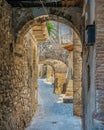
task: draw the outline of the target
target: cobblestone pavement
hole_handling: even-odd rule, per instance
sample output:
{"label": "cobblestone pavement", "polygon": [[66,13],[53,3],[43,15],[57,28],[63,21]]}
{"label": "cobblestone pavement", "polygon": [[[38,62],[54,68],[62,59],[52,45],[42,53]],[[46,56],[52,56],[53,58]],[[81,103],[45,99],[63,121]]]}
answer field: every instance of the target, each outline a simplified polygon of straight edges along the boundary
{"label": "cobblestone pavement", "polygon": [[82,130],[81,127],[81,122],[80,118],[76,117],[73,117],[73,105],[71,104],[58,103],[58,99],[60,98],[60,95],[57,95],[53,94],[53,86],[49,84],[45,83],[43,79],[39,79],[39,102],[37,110],[33,119],[30,125],[26,130]]}

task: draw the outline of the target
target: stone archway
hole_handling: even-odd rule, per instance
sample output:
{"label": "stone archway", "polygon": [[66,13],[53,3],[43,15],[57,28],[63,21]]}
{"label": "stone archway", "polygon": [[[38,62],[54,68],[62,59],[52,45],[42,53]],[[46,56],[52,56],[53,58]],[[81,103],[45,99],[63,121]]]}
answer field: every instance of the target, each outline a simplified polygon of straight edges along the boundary
{"label": "stone archway", "polygon": [[[66,90],[65,92],[66,88],[66,78],[67,70],[67,66],[64,62],[57,59],[53,60],[54,59],[48,59],[44,61],[40,61],[41,64],[45,65],[49,65],[53,68],[54,82],[53,81],[54,85],[54,93],[59,94],[60,94],[64,93],[65,95]],[[50,74],[48,77],[52,78],[51,77]]]}
{"label": "stone archway", "polygon": [[[44,78],[45,78],[46,81],[51,83],[54,84],[55,76],[55,67],[54,66],[51,62],[47,61],[49,62],[46,61],[44,62],[39,62],[39,70],[38,68],[39,72],[39,78]],[[45,73],[45,77],[44,77],[44,73]],[[44,68],[45,68],[45,69],[44,70]]]}
{"label": "stone archway", "polygon": [[[54,60],[58,60],[64,62],[68,67],[68,60],[69,52],[63,48],[61,47],[57,49],[57,47],[53,44],[51,43],[46,43],[48,42],[44,43],[38,46],[39,52],[39,61],[41,62],[45,60],[51,59]],[[51,44],[51,48],[50,46]],[[55,47],[53,47],[54,45]],[[56,47],[56,49],[54,48]]]}
{"label": "stone archway", "polygon": [[58,16],[54,15],[42,15],[44,16],[40,16],[29,21],[25,24],[23,24],[20,30],[18,29],[17,28],[18,32],[15,32],[15,39],[16,43],[20,43],[19,42],[21,38],[21,36],[23,36],[33,27],[37,25],[41,25],[43,23],[47,21],[53,20],[54,21],[63,23],[71,27],[76,34],[77,34],[80,39],[81,39],[81,33],[80,32],[81,30],[76,28],[76,26],[74,25],[69,21],[68,20]]}
{"label": "stone archway", "polygon": [[73,28],[73,30],[77,33],[80,38],[81,38],[81,17],[82,9],[77,7],[78,8],[59,8],[61,9],[57,8],[47,8],[47,12],[42,8],[32,8],[28,9],[22,8],[14,8],[13,13],[15,17],[14,16],[15,32],[15,38],[19,37],[18,36],[18,34],[23,34],[23,32],[27,33],[29,29],[33,27],[32,26],[39,24],[40,24],[46,21],[53,20],[59,22],[61,22],[67,25],[68,25]]}
{"label": "stone archway", "polygon": [[[54,15],[50,14],[52,15],[44,15],[35,17],[35,15],[32,21],[30,17],[30,21],[26,19],[26,21],[22,22],[24,21],[21,21],[20,25],[21,25],[21,28],[20,26],[17,28],[17,32],[15,36],[16,43],[18,46],[18,43],[22,43],[23,37],[29,30],[30,29],[35,26],[41,25],[43,23],[47,21],[52,20],[64,23],[65,24],[70,26],[70,28],[71,26],[75,34],[74,36],[78,39],[76,40],[74,40],[74,44],[73,44],[76,51],[73,51],[74,55],[73,60],[74,65],[76,64],[79,66],[82,66],[82,60],[81,60],[80,64],[78,61],[79,60],[83,58],[81,57],[81,53],[82,51],[83,50],[79,51],[79,55],[77,55],[78,49],[79,49],[76,42],[78,42],[79,45],[81,49],[82,49],[81,40],[80,33],[80,29],[77,28],[77,24],[76,24],[69,20],[69,21],[63,17],[63,18],[57,15],[58,16]],[[75,66],[73,68],[75,69],[72,69],[76,71],[78,70],[78,73],[74,72],[73,74],[74,76],[74,80],[75,82],[73,84],[75,89],[74,92],[74,97],[78,97],[74,100],[75,101],[74,104],[75,104],[74,107],[75,105],[74,109],[74,113],[75,115],[80,116],[82,115],[82,105],[80,105],[81,103],[81,90],[82,86],[81,81],[82,83],[82,74],[83,73],[79,72],[83,70],[81,68],[83,67],[79,68],[79,70]],[[76,86],[78,82],[78,81],[79,79],[80,85],[80,86],[78,89],[77,86]],[[76,107],[76,105],[77,103],[77,106],[80,106],[79,109],[77,109],[78,107]],[[76,77],[79,77],[77,81],[76,79],[75,81]],[[81,73],[80,77],[79,74],[79,73]],[[79,16],[78,20],[80,18]],[[78,94],[79,95],[79,99],[78,96]],[[76,99],[78,98],[79,100]],[[20,19],[22,20],[24,19]],[[75,60],[76,58],[77,60]],[[24,10],[25,12],[25,9]]]}
{"label": "stone archway", "polygon": [[[27,32],[30,31],[33,26],[39,24],[39,20],[41,24],[42,23],[46,21],[51,19],[62,22],[67,23],[65,24],[70,25],[77,34],[80,35],[81,13],[81,9],[77,9],[76,7],[75,12],[72,8],[71,10],[69,9],[67,13],[63,9],[63,12],[61,12],[61,7],[58,12],[56,9],[50,10],[50,17],[45,14],[43,10],[44,9],[40,9],[41,14],[35,13],[35,9],[13,8],[12,8],[3,0],[4,4],[0,5],[2,9],[2,14],[0,15],[1,19],[2,23],[1,21],[2,26],[0,26],[1,30],[0,36],[2,37],[1,41],[1,45],[0,52],[1,53],[0,58],[1,62],[0,66],[1,73],[2,71],[0,82],[2,87],[0,88],[2,93],[0,96],[1,96],[1,101],[2,105],[1,112],[1,127],[0,125],[1,130],[6,129],[4,130],[8,129],[23,130],[27,125],[30,121],[36,108],[35,109],[34,97],[37,95],[34,92],[35,87],[32,85],[36,85],[37,79],[37,74],[35,70],[37,70],[37,66],[38,58],[37,50],[36,41],[32,44],[31,45],[32,40],[34,41],[31,36],[27,41],[24,41],[24,38],[27,35],[28,38],[28,36]],[[4,21],[4,16],[2,15],[5,15],[5,19]],[[13,25],[15,27],[12,29]],[[70,14],[72,14],[71,18]],[[43,16],[45,15],[45,19]],[[33,56],[34,54],[35,52],[35,56]]]}

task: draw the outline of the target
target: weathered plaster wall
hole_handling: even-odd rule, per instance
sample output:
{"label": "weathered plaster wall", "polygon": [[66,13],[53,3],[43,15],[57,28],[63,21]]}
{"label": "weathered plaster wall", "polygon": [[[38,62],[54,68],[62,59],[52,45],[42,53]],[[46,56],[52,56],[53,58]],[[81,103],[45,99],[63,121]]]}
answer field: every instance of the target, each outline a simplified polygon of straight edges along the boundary
{"label": "weathered plaster wall", "polygon": [[[83,48],[83,93],[82,97],[83,101],[83,126],[85,130],[92,130],[94,126],[93,121],[93,116],[95,109],[95,68],[96,70],[95,65],[96,61],[95,54],[96,56],[95,44],[92,46],[86,46],[86,44],[84,41]],[[89,25],[94,24],[95,20],[95,1],[93,0],[92,1],[88,1],[87,4],[85,16],[85,27],[86,29],[87,25]],[[85,37],[87,37],[86,34]],[[86,16],[88,15],[89,17]]]}
{"label": "weathered plaster wall", "polygon": [[[82,99],[83,101],[83,121],[84,129],[87,130],[92,130],[93,126],[93,114],[95,110],[95,47],[89,47],[91,48],[84,49],[83,60],[83,85],[82,85],[84,90],[83,91]],[[89,52],[89,57],[88,55]]]}

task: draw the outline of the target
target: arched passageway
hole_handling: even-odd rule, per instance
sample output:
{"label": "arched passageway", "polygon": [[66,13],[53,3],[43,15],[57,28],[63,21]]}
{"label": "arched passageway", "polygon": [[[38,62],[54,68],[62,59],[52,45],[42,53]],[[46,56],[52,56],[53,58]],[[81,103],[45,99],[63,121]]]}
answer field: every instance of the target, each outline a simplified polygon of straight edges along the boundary
{"label": "arched passageway", "polygon": [[[35,9],[22,9],[15,8],[12,10],[10,6],[6,3],[3,5],[4,9],[6,5],[9,9],[11,11],[8,13],[10,17],[7,22],[9,24],[8,27],[8,34],[6,38],[5,43],[8,42],[7,46],[3,43],[2,46],[5,46],[6,52],[2,48],[1,51],[3,58],[4,56],[3,60],[1,57],[2,62],[1,66],[2,70],[3,70],[7,69],[8,75],[6,78],[6,84],[10,84],[9,85],[10,88],[5,88],[6,92],[4,93],[4,97],[6,97],[6,94],[10,103],[8,106],[6,100],[3,105],[1,110],[4,109],[5,113],[9,113],[9,120],[7,117],[3,117],[5,118],[4,122],[2,122],[2,126],[9,129],[21,130],[25,128],[30,121],[33,116],[34,112],[36,108],[37,100],[37,91],[38,67],[38,59],[39,57],[37,51],[37,45],[48,39],[45,23],[46,21],[51,20],[58,21],[71,26],[76,34],[81,47],[80,36],[80,25],[81,9],[79,8],[69,10],[73,14],[71,20],[68,15],[63,15],[65,14],[65,10],[63,10],[64,14],[57,14],[57,10],[49,10],[51,11],[50,15],[42,14],[35,15],[34,10]],[[76,73],[73,73],[73,77],[75,81],[75,82],[79,82],[81,77],[79,77],[80,68],[77,67],[81,65],[80,63],[78,66],[72,66],[75,67],[78,72],[76,76]],[[40,33],[41,35],[45,30],[45,37],[43,34],[41,39],[33,35],[33,30],[36,31],[39,29]],[[75,114],[79,116],[81,115],[80,106],[76,103],[81,103],[80,97],[76,102],[75,100],[75,105],[74,110],[78,105],[79,107],[78,113]],[[73,52],[73,59],[76,58],[77,59],[81,53],[81,51],[76,50],[74,54]],[[79,90],[77,89],[75,90],[76,94],[80,89],[81,91],[81,83],[79,86]],[[13,24],[16,24],[12,32],[11,26],[12,28]],[[5,76],[5,71],[2,76],[1,81]],[[11,123],[12,124],[6,123],[7,118]],[[9,60],[6,60],[7,55],[9,56]],[[79,62],[75,60],[72,61],[75,62],[78,64]],[[80,17],[75,17],[74,14],[75,14]],[[52,11],[56,14],[51,14],[52,12]],[[3,35],[5,32],[5,30],[3,30]],[[76,83],[75,86],[72,86],[76,88]],[[7,125],[8,126],[5,126],[5,122]],[[78,19],[80,21],[77,23]],[[7,40],[10,38],[10,41]],[[74,43],[73,46],[75,45]],[[7,96],[10,95],[12,96]],[[78,97],[77,95],[75,96]]]}
{"label": "arched passageway", "polygon": [[[74,106],[74,114],[78,116],[82,116],[82,108],[81,95],[82,83],[81,78],[82,80],[82,72],[81,74],[82,68],[82,60],[81,56],[82,48],[81,42],[79,37],[78,39],[78,35],[74,32],[74,38],[76,39],[73,39],[73,48],[74,46],[73,56],[71,58],[72,58],[69,63],[68,66],[69,64],[69,68],[70,66],[71,61],[73,64],[72,70],[73,72],[73,77],[71,76],[69,76],[69,83],[67,87],[70,87],[70,84],[72,84],[72,81],[70,80],[73,80],[73,90]],[[24,28],[29,26],[26,26],[30,23],[27,23],[20,32],[19,38],[18,36],[17,39],[16,45],[17,47],[19,43],[20,44],[22,45],[23,37],[22,35],[26,33],[26,29],[30,29],[28,28]],[[40,18],[40,17],[33,20],[33,25],[31,24],[29,25],[35,29],[38,25],[40,27],[41,25],[45,27],[43,23],[41,23],[37,25],[34,20],[37,20],[37,22]],[[39,40],[36,36],[35,38],[35,44],[39,45],[38,44],[40,43],[40,38]],[[37,77],[35,74],[35,82],[37,81]],[[70,52],[69,48],[67,47],[66,49]],[[42,19],[44,19],[44,16],[42,17],[41,15],[41,20]],[[36,95],[37,93],[38,92],[33,93]],[[44,20],[42,21],[46,22]],[[35,105],[37,103],[36,101]],[[28,32],[27,34],[29,35]],[[70,71],[71,69],[69,69],[69,70]],[[47,17],[46,15],[45,17]],[[70,57],[68,58],[70,59]],[[68,72],[70,73],[72,72]],[[37,65],[37,62],[36,63]],[[37,72],[37,69],[36,70]],[[71,79],[72,78],[74,79]]]}
{"label": "arched passageway", "polygon": [[[81,99],[83,99],[83,127],[85,130],[100,129],[104,129],[104,102],[104,75],[104,54],[103,56],[104,48],[104,23],[103,25],[104,17],[104,0],[59,0],[55,0],[55,2],[46,0],[41,2],[42,1],[30,0],[0,0],[0,130],[23,130],[27,125],[30,121],[36,108],[37,100],[37,82],[38,74],[37,76],[38,56],[36,43],[37,44],[46,40],[47,35],[43,36],[43,30],[39,28],[42,39],[35,37],[31,35],[33,25],[36,29],[41,23],[42,27],[47,20],[53,20],[65,23],[73,28],[74,32],[76,32],[78,39],[74,37],[74,41],[79,43],[75,46],[73,52],[76,52],[69,57],[69,61],[71,56],[73,56],[73,61],[77,61],[73,65],[74,68],[70,67],[69,66],[68,73],[72,73],[68,77],[67,83],[71,83],[73,79],[75,81],[73,85],[75,92],[75,98],[79,96],[81,91],[80,86],[81,86],[80,81],[80,72],[82,68],[79,68],[81,62],[77,59],[83,56],[83,69],[82,71],[83,75],[82,80],[83,84],[82,86],[83,90],[82,92],[83,94]],[[80,107],[77,107],[81,101],[79,97],[76,103],[74,103],[76,107],[75,108],[79,109],[77,115],[81,115]],[[76,49],[78,48],[80,39],[82,39],[82,43],[83,49],[81,54],[81,49]],[[72,46],[68,46],[64,48],[70,51]],[[79,89],[75,88],[78,84]],[[78,73],[75,74],[76,70]],[[34,96],[35,98],[35,104],[34,101]],[[70,61],[68,64],[70,66]]]}
{"label": "arched passageway", "polygon": [[[41,64],[40,68],[39,66],[40,70],[39,68],[40,71],[39,71],[41,75],[39,76],[42,78],[46,78],[47,81],[49,81],[54,84],[54,93],[60,94],[65,93],[66,93],[66,87],[65,83],[66,85],[66,80],[67,68],[66,64],[61,61],[57,60],[48,59],[48,60],[43,61],[45,62],[40,62],[44,64],[43,65]],[[49,67],[47,66],[51,66],[51,68]],[[52,71],[51,69],[52,67]]]}

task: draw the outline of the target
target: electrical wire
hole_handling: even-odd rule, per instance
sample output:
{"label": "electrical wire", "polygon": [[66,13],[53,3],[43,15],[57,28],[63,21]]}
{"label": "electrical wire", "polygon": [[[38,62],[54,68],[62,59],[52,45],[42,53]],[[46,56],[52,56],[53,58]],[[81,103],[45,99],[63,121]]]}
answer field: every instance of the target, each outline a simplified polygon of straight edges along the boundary
{"label": "electrical wire", "polygon": [[[43,8],[44,8],[45,13],[49,16],[49,14],[45,6],[44,5],[42,0],[40,0],[40,4],[41,3]],[[56,42],[57,44],[57,39],[52,37],[51,36],[50,42]],[[55,0],[56,4],[56,8],[57,6],[57,1]]]}
{"label": "electrical wire", "polygon": [[41,0],[40,0],[40,4],[41,3],[44,10],[47,15],[49,15],[49,14],[45,6],[44,5],[43,1]]}

